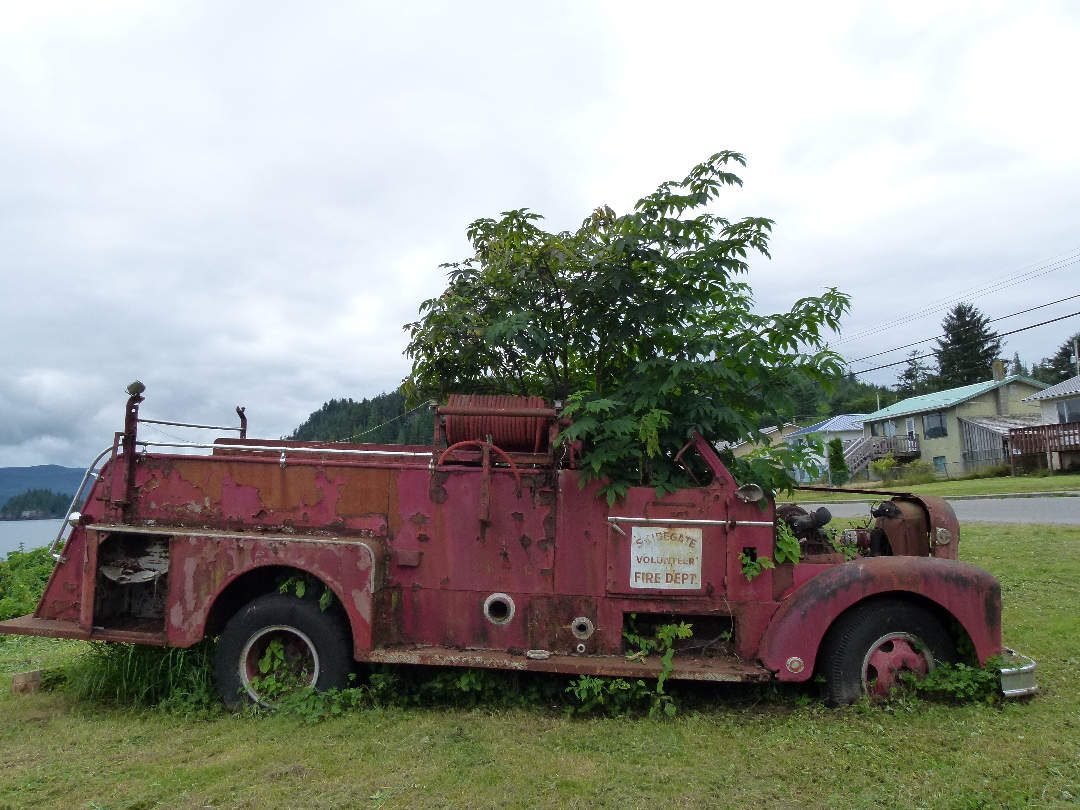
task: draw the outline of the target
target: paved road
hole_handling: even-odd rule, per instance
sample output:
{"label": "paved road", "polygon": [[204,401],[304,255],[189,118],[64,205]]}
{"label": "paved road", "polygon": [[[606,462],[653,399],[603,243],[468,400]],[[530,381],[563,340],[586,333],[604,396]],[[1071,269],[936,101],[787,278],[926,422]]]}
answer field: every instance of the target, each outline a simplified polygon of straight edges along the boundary
{"label": "paved road", "polygon": [[[974,500],[954,500],[950,502],[960,522],[1018,523],[1025,524],[1059,524],[1080,526],[1080,497],[1041,497],[1035,498],[984,499]],[[825,505],[835,517],[859,517],[868,515],[867,502],[853,502],[849,504],[831,503]],[[805,508],[814,509],[817,505],[801,504]]]}

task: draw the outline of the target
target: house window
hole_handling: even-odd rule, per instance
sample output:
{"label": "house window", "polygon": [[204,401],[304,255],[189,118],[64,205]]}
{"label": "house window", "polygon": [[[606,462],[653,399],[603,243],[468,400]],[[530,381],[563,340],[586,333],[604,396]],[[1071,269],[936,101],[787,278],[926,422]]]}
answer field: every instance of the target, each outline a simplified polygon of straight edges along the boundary
{"label": "house window", "polygon": [[936,472],[941,473],[946,473],[946,456],[935,456],[933,459],[933,464]]}
{"label": "house window", "polygon": [[926,439],[942,438],[947,436],[947,427],[946,414],[942,412],[923,414],[923,431]]}
{"label": "house window", "polygon": [[872,437],[876,437],[879,435],[877,423],[870,423],[870,433]]}
{"label": "house window", "polygon": [[1057,404],[1057,410],[1059,423],[1074,422],[1080,422],[1080,397],[1059,401]]}

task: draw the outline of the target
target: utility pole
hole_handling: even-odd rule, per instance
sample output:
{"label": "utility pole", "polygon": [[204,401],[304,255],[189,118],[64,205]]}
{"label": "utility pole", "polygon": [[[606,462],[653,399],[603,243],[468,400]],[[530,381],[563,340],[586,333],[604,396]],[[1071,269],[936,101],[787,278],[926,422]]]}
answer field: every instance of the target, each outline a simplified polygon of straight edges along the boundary
{"label": "utility pole", "polygon": [[1075,365],[1078,377],[1080,374],[1080,340],[1074,338],[1073,347],[1073,357],[1072,359]]}

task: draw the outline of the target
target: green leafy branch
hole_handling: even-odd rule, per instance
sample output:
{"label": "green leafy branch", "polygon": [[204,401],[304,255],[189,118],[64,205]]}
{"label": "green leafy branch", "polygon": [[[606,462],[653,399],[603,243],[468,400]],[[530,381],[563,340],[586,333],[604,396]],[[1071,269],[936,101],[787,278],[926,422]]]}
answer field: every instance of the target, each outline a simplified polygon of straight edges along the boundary
{"label": "green leafy branch", "polygon": [[319,592],[318,603],[320,608],[324,613],[333,603],[335,598],[332,590],[312,575],[308,573],[303,573],[296,575],[290,575],[279,582],[278,589],[279,593],[286,594],[291,593],[300,599],[304,598],[309,591],[318,588]]}

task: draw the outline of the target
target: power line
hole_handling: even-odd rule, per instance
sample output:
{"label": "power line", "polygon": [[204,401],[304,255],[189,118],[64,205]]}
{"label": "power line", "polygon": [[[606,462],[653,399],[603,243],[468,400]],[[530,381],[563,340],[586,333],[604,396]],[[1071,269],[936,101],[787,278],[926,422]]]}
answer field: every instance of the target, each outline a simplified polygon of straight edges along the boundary
{"label": "power line", "polygon": [[1050,258],[1065,257],[1056,261],[1047,260],[1027,267],[1034,269],[1022,268],[1020,273],[1000,276],[982,285],[968,288],[950,297],[941,298],[919,309],[913,310],[877,324],[873,327],[842,337],[835,345],[846,343],[866,336],[897,327],[939,311],[941,305],[984,296],[1056,271],[1080,262],[1080,248],[1075,248]]}
{"label": "power line", "polygon": [[1071,265],[1080,262],[1080,256],[1071,256],[1068,261],[1062,260],[1020,275],[1007,282],[998,282],[1002,278],[1009,278],[1004,276],[984,286],[969,288],[951,298],[940,299],[927,307],[898,316],[891,321],[882,322],[873,327],[841,339],[838,343],[848,342],[882,330],[893,328],[919,319],[939,310],[937,304],[958,302],[966,298],[978,298],[988,294],[1038,277]]}
{"label": "power line", "polygon": [[434,404],[429,400],[384,422],[371,428],[349,437],[340,440],[336,440],[336,443],[345,443],[349,442],[353,439],[372,433],[381,428],[432,404]]}
{"label": "power line", "polygon": [[[843,338],[836,343],[838,345],[849,340],[854,340],[874,334],[880,331],[900,327],[921,319],[935,310],[929,309],[920,313],[916,316],[903,320],[899,320],[892,323],[887,323],[873,329],[862,332],[848,338]],[[963,296],[971,300],[981,297],[997,290],[988,290],[983,293],[977,295],[967,296]],[[1080,262],[1080,257],[1075,261],[1069,264],[1074,264]],[[1016,283],[1031,280],[1029,279],[1022,279]]]}
{"label": "power line", "polygon": [[[850,373],[854,375],[859,375],[882,369],[904,364],[910,361],[915,360],[924,359],[935,355],[931,352],[926,354],[915,357],[908,357],[903,360],[863,370],[851,372]],[[1080,315],[1079,311],[1063,316],[1025,327],[1000,334],[998,337],[1004,337],[1066,319]]]}
{"label": "power line", "polygon": [[[1080,293],[1055,301],[1033,307],[1008,315],[990,319],[986,323],[991,323],[1003,320],[1040,309],[1058,304],[1073,299],[1080,298]],[[935,337],[923,339],[909,344],[848,361],[852,364],[893,352],[916,346],[920,344],[945,337],[944,333]]]}

